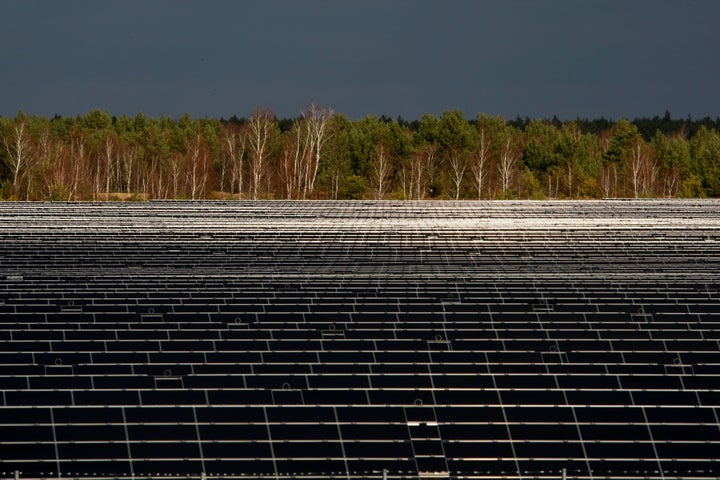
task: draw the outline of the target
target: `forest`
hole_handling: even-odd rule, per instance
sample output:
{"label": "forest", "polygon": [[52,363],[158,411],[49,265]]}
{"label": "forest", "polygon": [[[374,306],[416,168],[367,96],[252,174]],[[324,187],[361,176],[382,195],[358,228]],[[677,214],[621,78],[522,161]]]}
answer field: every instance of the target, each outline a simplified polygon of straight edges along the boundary
{"label": "forest", "polygon": [[673,119],[667,111],[663,117],[610,120],[506,119],[483,114],[469,120],[459,111],[447,111],[438,117],[427,114],[415,121],[369,116],[355,121],[313,102],[295,118],[277,118],[272,111],[259,107],[247,117],[225,119],[180,117],[113,116],[107,111],[93,110],[82,116],[50,118],[19,113],[14,117],[0,117],[0,200],[91,201],[169,199],[552,199],[676,197],[720,197],[720,119]]}

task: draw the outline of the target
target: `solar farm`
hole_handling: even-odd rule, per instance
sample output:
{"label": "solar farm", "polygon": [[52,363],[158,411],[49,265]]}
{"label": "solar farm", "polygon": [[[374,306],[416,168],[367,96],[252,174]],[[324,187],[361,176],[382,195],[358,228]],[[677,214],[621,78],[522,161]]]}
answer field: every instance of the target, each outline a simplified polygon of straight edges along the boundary
{"label": "solar farm", "polygon": [[610,201],[522,202],[269,201],[101,203],[0,203],[0,478],[147,479],[151,478],[528,479],[717,479],[720,475],[720,206],[718,200],[616,200]]}

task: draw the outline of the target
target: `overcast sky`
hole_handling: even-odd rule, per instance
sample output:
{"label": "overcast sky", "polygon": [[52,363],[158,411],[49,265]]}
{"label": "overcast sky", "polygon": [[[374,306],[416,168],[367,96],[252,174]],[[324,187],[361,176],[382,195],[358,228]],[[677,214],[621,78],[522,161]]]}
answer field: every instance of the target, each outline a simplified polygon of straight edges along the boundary
{"label": "overcast sky", "polygon": [[3,0],[0,5],[0,115],[15,115],[19,109],[37,115],[78,115],[99,107],[115,115],[143,113],[153,116],[247,116],[258,106],[272,108],[279,117],[294,117],[313,100],[355,119],[371,114],[416,119],[426,112],[438,115],[445,110],[460,109],[470,118],[481,112],[509,117],[628,117],[662,115],[667,109],[676,117],[720,116],[720,1],[599,0],[511,1],[338,0],[148,1],[53,1]]}

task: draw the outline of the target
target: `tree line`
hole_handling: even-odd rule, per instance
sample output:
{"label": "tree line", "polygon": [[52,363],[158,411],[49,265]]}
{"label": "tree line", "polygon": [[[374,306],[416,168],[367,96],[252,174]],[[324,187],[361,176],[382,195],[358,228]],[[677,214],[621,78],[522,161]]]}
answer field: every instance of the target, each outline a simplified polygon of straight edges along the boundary
{"label": "tree line", "polygon": [[353,121],[327,107],[312,103],[294,119],[279,119],[268,109],[258,108],[247,117],[226,119],[181,117],[115,116],[96,109],[82,116],[46,118],[19,113],[14,117],[0,117],[0,199],[21,200],[216,199],[527,199],[645,197],[720,197],[720,119],[679,120],[669,117],[611,120],[505,119],[482,114],[468,121],[460,111],[447,111],[438,117],[427,114],[415,121],[371,116]]}

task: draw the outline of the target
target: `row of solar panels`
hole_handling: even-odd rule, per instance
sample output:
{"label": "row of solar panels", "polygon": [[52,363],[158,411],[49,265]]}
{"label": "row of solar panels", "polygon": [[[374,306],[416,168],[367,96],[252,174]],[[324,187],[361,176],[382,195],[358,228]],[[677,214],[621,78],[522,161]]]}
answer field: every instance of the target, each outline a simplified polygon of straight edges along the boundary
{"label": "row of solar panels", "polygon": [[719,266],[717,201],[686,202],[490,203],[464,202],[162,202],[143,204],[0,204],[0,475],[105,477],[211,476],[297,478],[717,478],[720,441]]}
{"label": "row of solar panels", "polygon": [[[10,274],[0,278],[0,288],[4,298],[33,303],[33,299],[80,300],[87,298],[88,303],[99,301],[105,296],[142,300],[158,296],[165,301],[175,298],[180,301],[193,298],[206,299],[242,298],[246,295],[264,303],[288,298],[295,302],[305,300],[309,303],[332,302],[335,297],[352,302],[361,300],[365,303],[461,302],[474,300],[492,304],[507,303],[521,304],[525,301],[574,304],[588,302],[634,303],[629,298],[641,303],[643,298],[664,304],[685,300],[689,301],[718,300],[718,280],[712,278],[699,282],[694,277],[692,282],[681,277],[673,278],[669,283],[650,275],[631,279],[610,277],[605,280],[568,276],[561,282],[547,276],[537,279],[518,277],[485,278],[482,274],[464,278],[422,277],[402,280],[364,276],[328,278],[316,278],[310,275],[259,276],[245,275],[241,277],[224,275],[200,275],[193,277],[181,274],[145,273],[140,264],[126,269],[126,276],[121,277],[110,274],[89,275],[81,269],[65,271],[66,275],[58,276],[48,272],[38,276]],[[695,276],[702,266],[689,264],[685,267]],[[8,260],[3,269],[10,269],[14,266]]]}
{"label": "row of solar panels", "polygon": [[[1,417],[5,432],[14,436],[13,445],[4,445],[6,453],[14,452],[18,464],[55,463],[79,467],[94,460],[116,458],[115,467],[125,459],[141,465],[150,459],[158,465],[164,457],[177,458],[178,449],[186,453],[174,461],[180,464],[190,458],[202,461],[219,459],[251,461],[255,459],[301,461],[311,468],[310,460],[318,463],[329,458],[353,460],[358,465],[362,459],[383,461],[397,471],[412,461],[452,462],[461,472],[515,462],[536,475],[543,468],[560,465],[581,467],[580,472],[591,462],[597,475],[607,475],[615,469],[651,465],[663,467],[652,473],[669,473],[672,468],[684,467],[687,473],[700,473],[700,467],[712,470],[718,438],[716,412],[709,408],[609,407],[546,407],[542,408],[502,406],[444,407],[286,407],[183,407],[125,406],[100,408],[4,408]],[[678,415],[678,422],[664,422],[669,414]],[[52,451],[63,449],[60,462]],[[488,438],[478,439],[478,431]]]}
{"label": "row of solar panels", "polygon": [[600,201],[502,201],[319,201],[201,201],[170,201],[156,200],[138,203],[88,202],[17,202],[0,205],[4,215],[9,218],[20,217],[22,221],[60,212],[77,215],[77,206],[88,208],[93,220],[106,217],[116,220],[122,215],[132,216],[134,222],[145,218],[156,219],[166,217],[201,217],[218,212],[240,218],[260,218],[264,217],[299,218],[335,217],[342,218],[365,218],[379,213],[400,218],[422,219],[446,216],[476,218],[489,217],[518,218],[522,219],[542,215],[558,219],[569,218],[603,218],[610,219],[624,217],[641,219],[654,218],[664,219],[671,218],[695,219],[711,216],[718,201],[711,199],[676,199],[632,200],[613,199]]}

